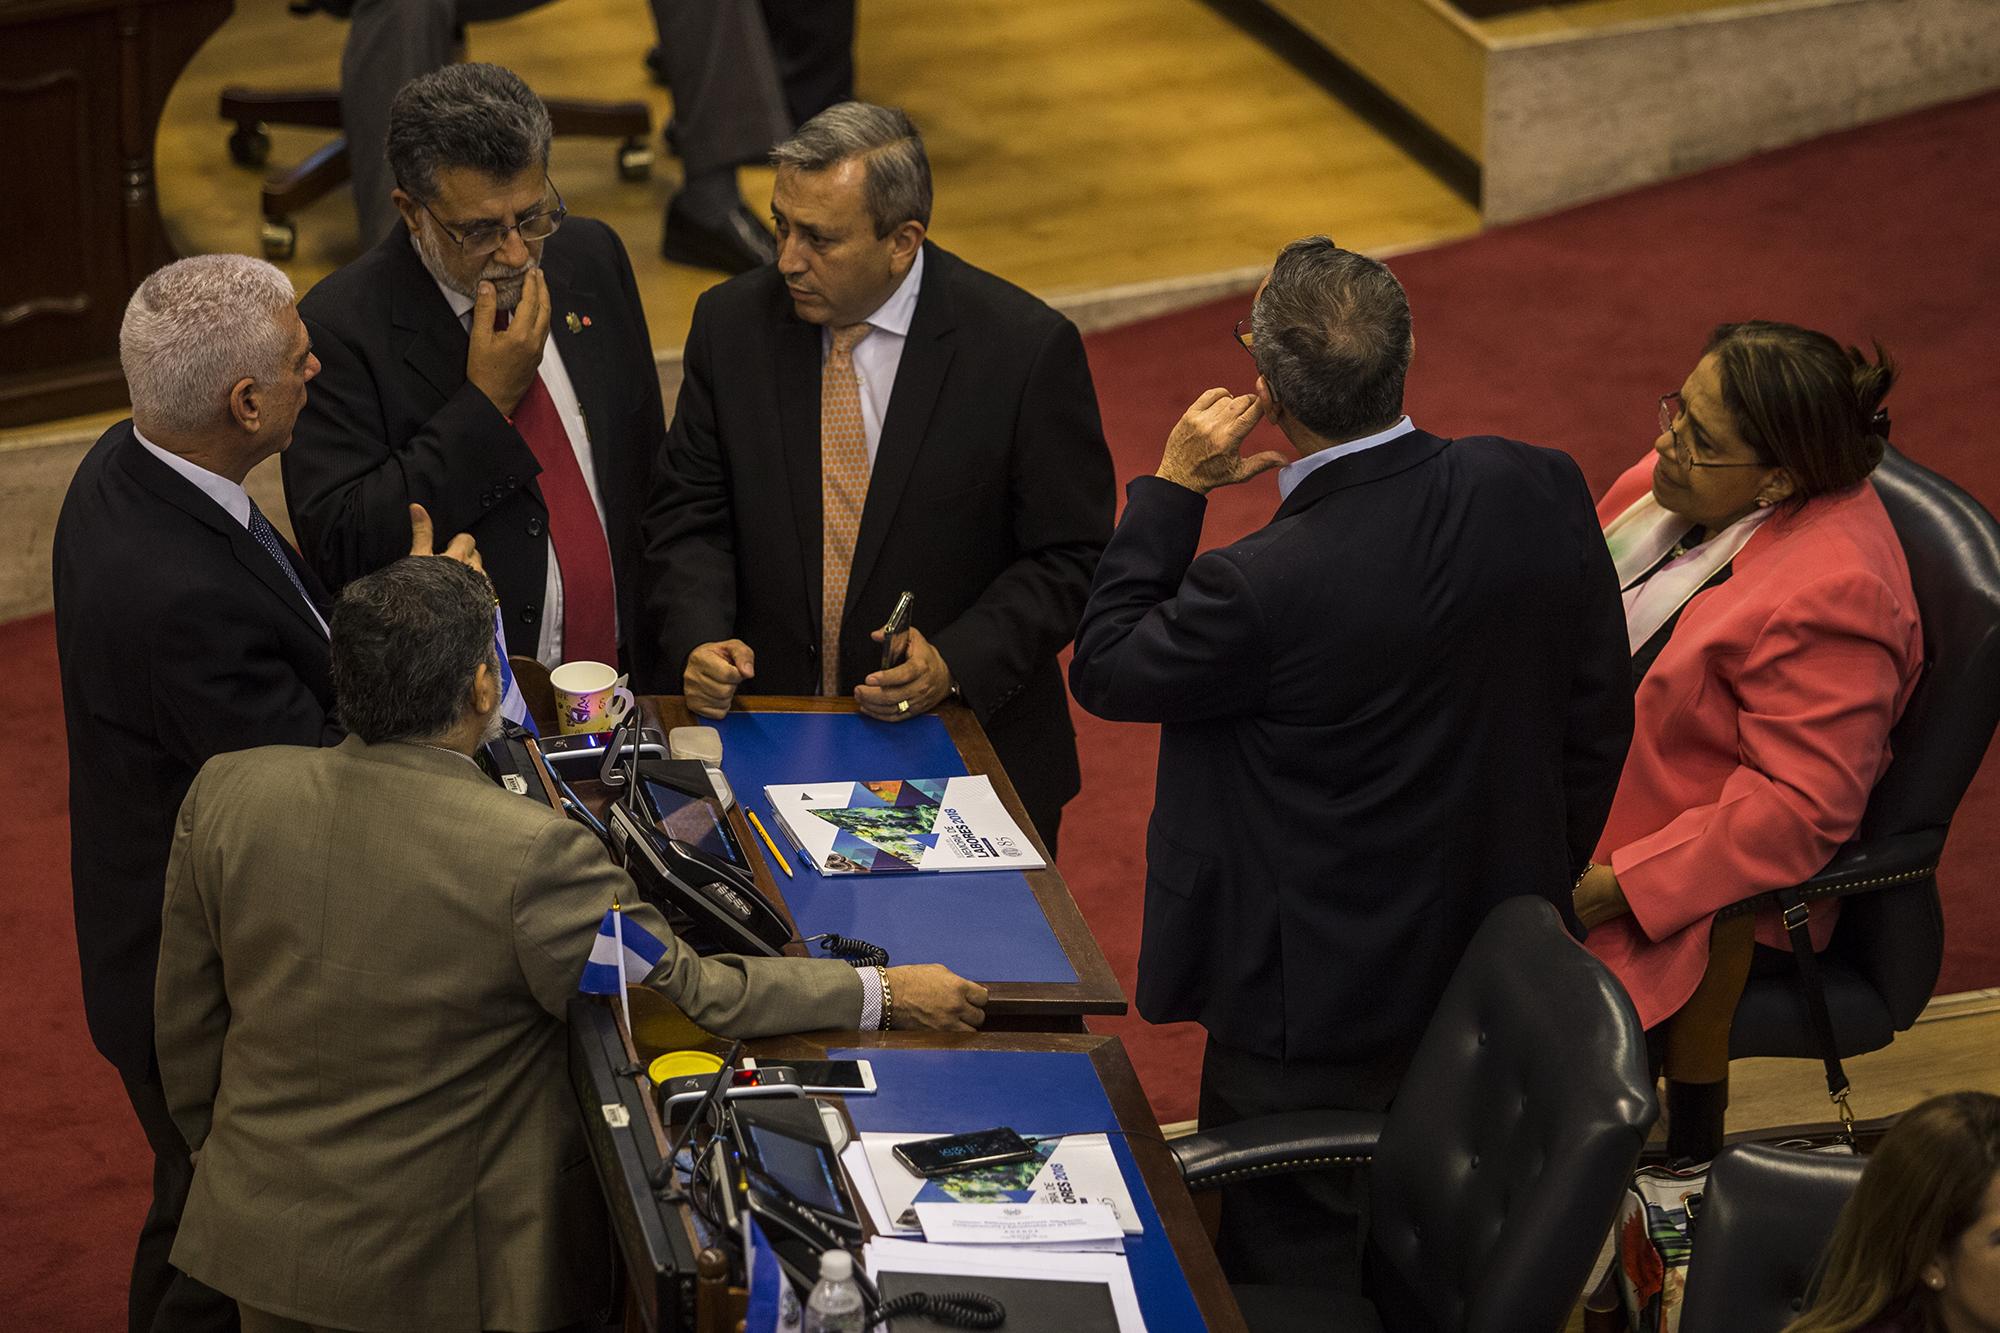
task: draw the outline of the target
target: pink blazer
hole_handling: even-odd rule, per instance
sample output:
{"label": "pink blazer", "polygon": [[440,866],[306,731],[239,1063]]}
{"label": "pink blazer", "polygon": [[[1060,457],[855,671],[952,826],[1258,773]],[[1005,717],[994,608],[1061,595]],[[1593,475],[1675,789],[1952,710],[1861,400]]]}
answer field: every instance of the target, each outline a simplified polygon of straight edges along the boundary
{"label": "pink blazer", "polygon": [[[1636,692],[1634,737],[1595,860],[1613,867],[1632,911],[1591,931],[1586,945],[1620,977],[1649,1029],[1679,1009],[1694,992],[1705,969],[1713,914],[1734,901],[1802,882],[1818,872],[1859,824],[1868,795],[1890,759],[1889,733],[1907,702],[1924,660],[1918,613],[1903,549],[1871,484],[1863,484],[1767,519],[1735,558],[1730,579],[1689,599],[1667,645]],[[1597,507],[1601,523],[1610,521],[1650,488],[1651,454],[1612,485]],[[1787,940],[1775,912],[1758,922],[1757,940],[1783,948]],[[1834,913],[1816,906],[1811,935],[1824,948]]]}

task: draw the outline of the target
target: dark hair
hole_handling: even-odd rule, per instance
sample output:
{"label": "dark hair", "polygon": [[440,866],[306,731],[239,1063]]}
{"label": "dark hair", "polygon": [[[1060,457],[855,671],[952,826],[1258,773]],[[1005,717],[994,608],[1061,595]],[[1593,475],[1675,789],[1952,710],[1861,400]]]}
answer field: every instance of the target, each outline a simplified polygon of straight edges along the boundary
{"label": "dark hair", "polygon": [[1410,310],[1403,286],[1382,262],[1340,248],[1324,235],[1295,241],[1282,249],[1252,310],[1253,356],[1277,403],[1314,434],[1329,439],[1350,438],[1389,426],[1401,414],[1404,383],[1413,348]]}
{"label": "dark hair", "polygon": [[331,620],[332,678],[339,714],[347,730],[370,743],[429,740],[448,732],[464,715],[477,666],[483,663],[497,670],[492,587],[483,574],[451,558],[405,557],[344,587]]}
{"label": "dark hair", "polygon": [[1847,1202],[1824,1257],[1818,1290],[1809,1309],[1786,1333],[1850,1333],[1886,1318],[1911,1319],[1912,1333],[1936,1333],[1944,1328],[1937,1295],[1922,1281],[1923,1268],[1958,1242],[1978,1219],[1984,1196],[2000,1171],[2000,1096],[1966,1090],[1933,1097],[1904,1113],[1877,1147],[1852,1198]]}
{"label": "dark hair", "polygon": [[544,104],[513,71],[487,63],[452,64],[409,81],[397,92],[390,109],[385,152],[397,183],[407,192],[423,200],[434,199],[440,170],[473,169],[496,180],[507,180],[531,169],[547,172],[553,127]]}
{"label": "dark hair", "polygon": [[903,110],[851,101],[835,104],[811,118],[769,154],[772,165],[810,172],[825,170],[857,156],[864,160],[864,199],[879,239],[911,219],[928,226],[932,207],[931,171],[920,133]]}
{"label": "dark hair", "polygon": [[1850,487],[1867,477],[1882,459],[1885,443],[1875,418],[1897,377],[1896,365],[1879,343],[1874,343],[1876,361],[1822,333],[1781,322],[1751,321],[1718,326],[1703,352],[1717,357],[1723,405],[1744,440],[1764,463],[1783,468],[1794,478],[1793,504]]}

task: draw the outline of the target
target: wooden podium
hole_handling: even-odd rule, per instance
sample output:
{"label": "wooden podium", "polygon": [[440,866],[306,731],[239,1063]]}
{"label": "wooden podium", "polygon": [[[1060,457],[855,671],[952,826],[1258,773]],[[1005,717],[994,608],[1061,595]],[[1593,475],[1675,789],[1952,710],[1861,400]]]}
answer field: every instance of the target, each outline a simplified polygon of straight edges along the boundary
{"label": "wooden podium", "polygon": [[129,294],[148,273],[177,257],[159,213],[154,177],[154,139],[167,95],[192,56],[233,10],[232,0],[0,0],[0,174],[14,189],[0,217],[0,267],[0,428],[115,407],[128,400],[117,354],[118,329]]}

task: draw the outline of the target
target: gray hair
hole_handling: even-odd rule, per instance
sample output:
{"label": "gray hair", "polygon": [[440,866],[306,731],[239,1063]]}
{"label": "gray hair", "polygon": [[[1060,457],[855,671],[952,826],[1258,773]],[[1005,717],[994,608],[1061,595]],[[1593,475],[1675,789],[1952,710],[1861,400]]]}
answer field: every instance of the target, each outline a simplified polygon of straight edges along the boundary
{"label": "gray hair", "polygon": [[295,328],[283,316],[293,311],[296,295],[288,276],[264,260],[233,254],[193,256],[165,266],[145,279],[127,302],[119,333],[120,356],[135,416],[146,427],[170,433],[192,433],[210,429],[225,419],[231,387],[244,378],[268,383],[280,372],[294,348]]}
{"label": "gray hair", "polygon": [[1323,235],[1292,242],[1281,251],[1251,315],[1255,362],[1281,407],[1315,434],[1328,439],[1350,438],[1389,426],[1401,414],[1404,383],[1413,350],[1411,316],[1404,287],[1381,261],[1341,249]]}
{"label": "gray hair", "polygon": [[434,199],[440,170],[469,168],[497,180],[510,179],[532,169],[547,173],[552,135],[551,121],[543,103],[514,72],[491,63],[453,64],[408,81],[395,96],[390,111],[385,153],[397,182],[407,192],[423,200]]}
{"label": "gray hair", "polygon": [[394,741],[429,742],[449,732],[464,716],[477,667],[483,663],[497,671],[492,586],[483,574],[449,557],[405,557],[346,585],[335,606],[331,622],[331,675],[340,719],[349,732],[372,744]]}
{"label": "gray hair", "polygon": [[931,172],[920,133],[903,110],[851,101],[836,104],[815,115],[770,153],[771,164],[814,173],[860,156],[864,162],[864,196],[878,239],[907,221],[914,220],[929,227],[932,203]]}

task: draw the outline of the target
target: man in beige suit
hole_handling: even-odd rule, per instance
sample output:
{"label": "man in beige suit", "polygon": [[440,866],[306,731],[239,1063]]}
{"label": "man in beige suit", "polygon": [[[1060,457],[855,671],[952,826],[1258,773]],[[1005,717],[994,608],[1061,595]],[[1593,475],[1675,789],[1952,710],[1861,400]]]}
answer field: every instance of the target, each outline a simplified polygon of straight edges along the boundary
{"label": "man in beige suit", "polygon": [[[860,1025],[865,992],[856,970],[835,960],[701,958],[677,940],[585,829],[488,781],[470,758],[498,715],[490,584],[455,561],[409,559],[348,585],[331,620],[334,692],[351,737],[332,750],[274,747],[221,756],[204,765],[181,807],[168,872],[156,1000],[158,1059],[170,1109],[196,1155],[194,1182],[173,1254],[174,1265],[239,1301],[245,1330],[547,1330],[574,1327],[605,1306],[608,1246],[601,1204],[565,1076],[564,1014],[606,908],[616,899],[669,949],[647,981],[709,1030],[736,1037]],[[982,1020],[985,991],[937,966],[887,968],[882,1007],[899,1027],[971,1028]]]}

